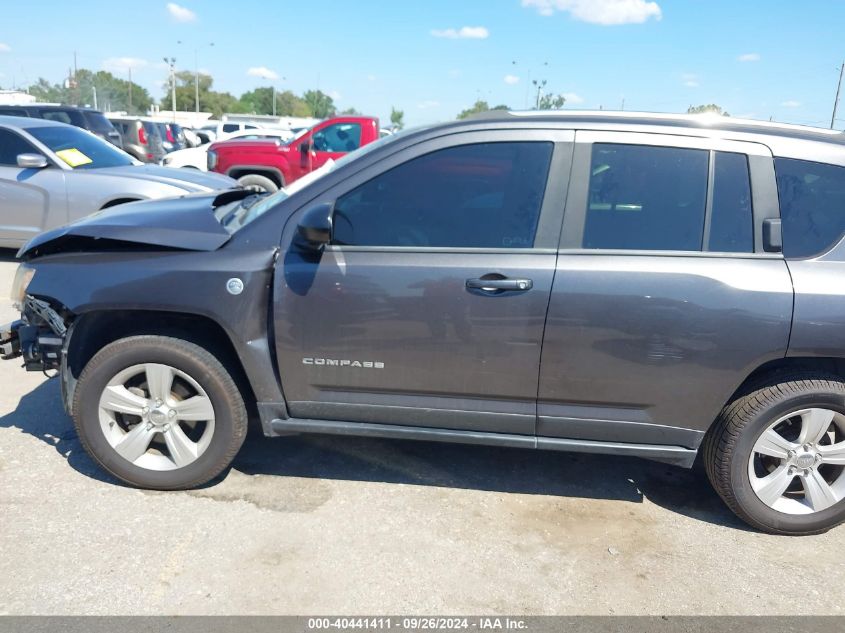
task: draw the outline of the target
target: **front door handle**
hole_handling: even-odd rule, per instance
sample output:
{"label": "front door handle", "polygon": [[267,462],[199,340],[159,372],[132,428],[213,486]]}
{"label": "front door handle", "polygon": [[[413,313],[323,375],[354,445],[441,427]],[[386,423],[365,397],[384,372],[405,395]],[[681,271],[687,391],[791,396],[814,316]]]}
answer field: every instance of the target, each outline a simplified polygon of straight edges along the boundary
{"label": "front door handle", "polygon": [[533,288],[533,280],[529,279],[489,278],[477,278],[466,280],[466,289],[480,290],[489,292],[504,291],[515,291],[522,292],[527,291]]}

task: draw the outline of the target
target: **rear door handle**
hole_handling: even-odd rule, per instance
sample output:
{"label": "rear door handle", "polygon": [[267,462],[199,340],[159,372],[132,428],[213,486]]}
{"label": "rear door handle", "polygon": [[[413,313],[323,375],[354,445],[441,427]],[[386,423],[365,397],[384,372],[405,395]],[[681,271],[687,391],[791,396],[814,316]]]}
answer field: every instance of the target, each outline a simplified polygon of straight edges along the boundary
{"label": "rear door handle", "polygon": [[476,278],[466,280],[466,288],[487,291],[527,291],[533,288],[533,280],[527,279],[491,278],[493,279]]}

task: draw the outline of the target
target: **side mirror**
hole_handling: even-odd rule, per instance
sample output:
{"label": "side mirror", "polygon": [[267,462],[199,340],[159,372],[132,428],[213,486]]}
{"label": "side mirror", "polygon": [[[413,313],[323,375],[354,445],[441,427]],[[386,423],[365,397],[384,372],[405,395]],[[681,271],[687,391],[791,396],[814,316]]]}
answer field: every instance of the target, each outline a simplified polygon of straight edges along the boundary
{"label": "side mirror", "polygon": [[26,169],[41,169],[48,166],[48,162],[45,156],[35,153],[25,153],[17,155],[17,163],[18,167]]}
{"label": "side mirror", "polygon": [[310,208],[304,212],[298,223],[296,240],[299,246],[311,250],[319,250],[331,241],[332,235],[332,225],[333,203],[322,203]]}

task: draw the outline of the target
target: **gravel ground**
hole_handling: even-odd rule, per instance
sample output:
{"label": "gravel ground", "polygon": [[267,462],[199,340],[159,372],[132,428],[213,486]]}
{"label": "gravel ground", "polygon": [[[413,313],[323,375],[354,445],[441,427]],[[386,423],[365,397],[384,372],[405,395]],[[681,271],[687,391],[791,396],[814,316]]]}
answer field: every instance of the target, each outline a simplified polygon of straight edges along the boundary
{"label": "gravel ground", "polygon": [[[0,614],[469,614],[842,614],[845,609],[845,527],[814,538],[771,537],[747,529],[721,504],[702,473],[630,459],[428,443],[321,437],[269,439],[250,437],[227,476],[200,490],[175,493],[145,492],[124,487],[99,471],[85,454],[61,405],[58,382],[20,369],[14,361],[0,363]],[[15,317],[8,298],[15,266],[12,253],[0,251],[0,322]]]}

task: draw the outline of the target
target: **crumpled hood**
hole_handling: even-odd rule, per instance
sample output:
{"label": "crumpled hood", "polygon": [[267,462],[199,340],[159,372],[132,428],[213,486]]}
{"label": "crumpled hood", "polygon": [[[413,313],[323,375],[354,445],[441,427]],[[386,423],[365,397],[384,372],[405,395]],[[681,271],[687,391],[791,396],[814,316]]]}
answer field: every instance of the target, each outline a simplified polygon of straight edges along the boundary
{"label": "crumpled hood", "polygon": [[[227,191],[210,194],[192,194],[180,197],[128,203],[95,213],[71,224],[42,233],[31,240],[19,252],[17,256],[26,259],[48,253],[60,252],[69,244],[75,242],[74,250],[96,251],[103,249],[114,250],[115,243],[132,243],[148,246],[199,251],[213,251],[224,245],[232,237],[214,217],[214,208],[241,199],[254,193],[243,189],[231,189]],[[79,246],[81,240],[73,238],[88,238],[84,246]]]}
{"label": "crumpled hood", "polygon": [[89,174],[98,174],[125,177],[167,184],[182,188],[188,191],[210,191],[228,189],[237,186],[235,180],[221,174],[190,169],[179,169],[157,165],[145,164],[103,168],[88,171]]}

